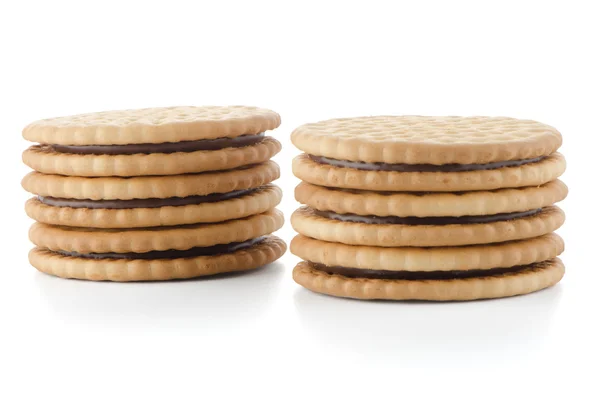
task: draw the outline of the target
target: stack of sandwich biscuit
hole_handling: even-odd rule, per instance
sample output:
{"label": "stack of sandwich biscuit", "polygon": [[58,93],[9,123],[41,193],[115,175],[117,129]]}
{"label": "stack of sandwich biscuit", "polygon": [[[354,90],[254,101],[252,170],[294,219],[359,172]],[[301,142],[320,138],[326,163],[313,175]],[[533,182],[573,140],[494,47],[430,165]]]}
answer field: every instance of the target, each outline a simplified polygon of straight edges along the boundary
{"label": "stack of sandwich biscuit", "polygon": [[30,228],[30,239],[37,246],[29,254],[30,263],[42,272],[66,278],[124,281],[187,278],[256,268],[274,261],[284,253],[286,244],[270,234],[283,226],[283,216],[275,207],[281,200],[281,189],[270,183],[279,177],[279,167],[269,159],[282,149],[278,140],[264,136],[264,132],[280,126],[280,115],[269,110],[244,106],[216,107],[176,107],[104,112],[41,120],[28,125],[23,132],[25,139],[39,143],[23,152],[23,161],[35,170],[23,178],[22,187],[37,196],[26,202],[26,213],[37,222]]}
{"label": "stack of sandwich biscuit", "polygon": [[555,204],[566,197],[568,188],[557,178],[565,171],[565,158],[556,151],[563,142],[560,133],[552,127],[534,121],[494,117],[449,117],[389,116],[330,120],[301,126],[292,133],[292,142],[305,153],[293,160],[293,173],[303,181],[295,190],[296,200],[305,205],[292,215],[292,225],[299,234],[291,243],[291,251],[304,260],[293,271],[295,281],[308,289],[325,294],[362,299],[419,300],[468,300],[511,296],[533,292],[556,284],[564,275],[564,267],[558,256],[565,248],[562,239],[553,232],[564,223],[564,214]]}

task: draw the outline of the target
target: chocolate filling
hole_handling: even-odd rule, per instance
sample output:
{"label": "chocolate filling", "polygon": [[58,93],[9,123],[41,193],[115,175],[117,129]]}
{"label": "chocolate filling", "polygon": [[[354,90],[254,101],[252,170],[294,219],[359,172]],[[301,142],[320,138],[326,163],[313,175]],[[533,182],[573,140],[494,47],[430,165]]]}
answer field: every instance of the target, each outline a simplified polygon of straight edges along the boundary
{"label": "chocolate filling", "polygon": [[248,146],[258,143],[264,139],[264,133],[252,135],[244,135],[233,138],[223,138],[176,142],[138,144],[116,145],[56,145],[50,145],[55,151],[63,153],[80,154],[105,154],[114,155],[133,154],[170,153],[180,152],[209,151],[218,150],[226,148],[234,148]]}
{"label": "chocolate filling", "polygon": [[421,172],[460,172],[499,169],[499,168],[510,167],[539,162],[545,158],[544,156],[528,159],[503,161],[484,164],[446,164],[442,165],[424,164],[399,164],[377,163],[368,163],[335,159],[321,156],[309,155],[310,159],[318,163],[338,167],[352,168],[360,170],[373,171]]}
{"label": "chocolate filling", "polygon": [[251,193],[258,189],[248,189],[246,190],[241,190],[225,193],[215,193],[201,196],[174,197],[161,199],[157,198],[124,200],[99,200],[77,199],[62,198],[38,196],[38,200],[44,204],[52,206],[61,207],[99,209],[121,209],[144,208],[155,208],[169,206],[182,206],[221,201],[240,197]]}
{"label": "chocolate filling", "polygon": [[528,265],[523,265],[506,268],[495,268],[483,270],[449,271],[414,271],[416,272],[404,271],[374,270],[368,269],[350,268],[338,266],[327,266],[322,264],[309,262],[310,265],[316,270],[335,275],[339,275],[350,278],[363,278],[378,279],[401,280],[444,280],[488,277],[515,273],[530,268],[535,268],[544,264],[544,262],[536,263]]}
{"label": "chocolate filling", "polygon": [[543,209],[534,209],[528,211],[487,215],[450,217],[451,216],[437,217],[419,217],[411,216],[407,217],[387,216],[383,217],[375,216],[364,216],[353,214],[339,214],[334,212],[313,210],[316,215],[330,219],[346,222],[354,222],[370,224],[391,224],[414,225],[441,225],[486,223],[512,220],[539,214]]}
{"label": "chocolate filling", "polygon": [[60,254],[67,256],[91,259],[141,259],[145,260],[185,258],[201,256],[205,256],[225,254],[248,248],[254,245],[259,244],[266,238],[264,236],[246,241],[205,247],[197,247],[187,250],[177,250],[151,251],[143,253],[83,253],[63,251],[54,251]]}

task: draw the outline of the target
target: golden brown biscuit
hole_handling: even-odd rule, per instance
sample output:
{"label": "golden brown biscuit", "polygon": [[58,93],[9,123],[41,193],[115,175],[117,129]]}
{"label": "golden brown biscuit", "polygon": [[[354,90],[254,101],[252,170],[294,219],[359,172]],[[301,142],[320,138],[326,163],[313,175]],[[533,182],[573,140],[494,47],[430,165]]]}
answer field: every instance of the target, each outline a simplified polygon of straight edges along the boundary
{"label": "golden brown biscuit", "polygon": [[505,213],[520,212],[549,206],[563,200],[566,196],[568,191],[566,185],[559,180],[554,180],[543,185],[513,189],[503,189],[487,191],[433,193],[429,194],[396,192],[374,192],[362,190],[354,190],[330,188],[314,185],[304,182],[300,183],[295,190],[295,197],[297,201],[320,211],[331,211],[342,214],[348,213],[361,215],[390,216],[406,217],[411,216],[421,217],[446,216],[472,216]]}
{"label": "golden brown biscuit", "polygon": [[178,142],[223,138],[233,138],[244,135],[252,135],[276,128],[280,125],[280,116],[272,111],[255,107],[241,106],[206,106],[202,107],[184,106],[162,108],[152,108],[109,111],[52,118],[35,121],[24,128],[23,137],[27,140],[44,144],[73,145],[119,145],[153,143]]}
{"label": "golden brown biscuit", "polygon": [[455,246],[461,245],[484,244],[536,237],[552,232],[560,227],[564,222],[564,213],[557,206],[545,207],[540,213],[512,220],[486,223],[433,225],[372,224],[334,220],[318,215],[314,210],[304,206],[292,213],[291,222],[293,227],[296,232],[315,239],[352,245],[363,245],[385,247],[401,247],[405,246],[426,247]]}
{"label": "golden brown biscuit", "polygon": [[44,204],[37,198],[33,198],[27,201],[25,207],[26,213],[33,219],[39,222],[65,226],[104,228],[129,228],[182,225],[198,223],[212,223],[241,218],[268,211],[278,205],[282,197],[281,189],[274,185],[265,185],[238,197],[220,201],[176,206],[163,206],[152,208],[100,209],[62,207]]}
{"label": "golden brown biscuit", "polygon": [[555,153],[543,158],[539,161],[517,166],[486,170],[447,172],[409,172],[387,171],[371,171],[340,167],[317,163],[305,154],[298,156],[293,160],[292,169],[295,176],[304,181],[317,185],[338,188],[378,191],[431,192],[442,192],[484,190],[530,186],[538,186],[556,179],[562,175],[567,167],[564,157],[560,153]]}
{"label": "golden brown biscuit", "polygon": [[221,273],[242,271],[258,268],[274,261],[281,257],[285,251],[287,245],[281,240],[273,235],[266,238],[248,248],[240,249],[233,252],[213,255],[168,259],[94,259],[71,256],[41,248],[35,248],[30,251],[29,258],[31,264],[37,269],[42,272],[64,278],[72,278],[90,280],[132,281],[184,279],[210,275]]}
{"label": "golden brown biscuit", "polygon": [[531,120],[521,120],[503,117],[438,117],[416,116],[373,116],[352,118],[327,120],[300,126],[291,134],[291,139],[295,146],[309,154],[343,160],[371,163],[408,164],[430,164],[434,165],[455,164],[482,164],[502,161],[528,159],[548,155],[556,151],[562,143],[561,134],[553,127]]}
{"label": "golden brown biscuit", "polygon": [[269,183],[279,178],[280,173],[279,166],[271,160],[261,164],[239,168],[234,170],[204,173],[161,176],[143,176],[127,178],[117,177],[99,177],[95,178],[44,174],[39,172],[31,172],[22,179],[22,187],[29,192],[39,196],[78,199],[103,200],[122,200],[200,196],[219,193],[226,193],[256,188]]}
{"label": "golden brown biscuit", "polygon": [[43,146],[35,145],[24,151],[22,158],[24,163],[33,169],[42,173],[86,177],[97,177],[114,176],[127,177],[145,175],[172,175],[234,169],[240,167],[264,162],[268,160],[281,150],[281,144],[273,138],[265,137],[262,141],[248,146],[226,148],[218,150],[204,150],[188,152],[137,154],[75,154],[58,152],[50,146]]}
{"label": "golden brown biscuit", "polygon": [[319,293],[341,297],[360,299],[404,300],[458,301],[497,298],[525,294],[540,290],[554,285],[562,279],[565,269],[560,259],[556,258],[547,261],[523,267],[508,269],[501,273],[488,276],[483,276],[463,278],[407,280],[403,279],[378,279],[345,277],[315,269],[313,265],[303,261],[293,269],[293,278],[299,284],[308,289]]}
{"label": "golden brown biscuit", "polygon": [[346,244],[322,241],[299,235],[292,240],[290,247],[291,252],[305,261],[318,263],[328,266],[340,266],[359,269],[394,271],[462,271],[480,269],[489,269],[522,265],[545,261],[554,258],[562,253],[564,249],[564,242],[558,235],[551,233],[536,238],[491,244],[450,247],[423,248],[411,247],[378,247]]}
{"label": "golden brown biscuit", "polygon": [[80,228],[34,223],[30,229],[29,234],[30,240],[38,247],[56,251],[63,251],[85,253],[95,253],[110,252],[121,253],[132,252],[139,253],[153,251],[178,250],[186,250],[195,247],[204,247],[245,241],[275,232],[282,227],[284,220],[283,214],[275,209],[244,218],[211,224],[198,224],[148,228],[128,229],[114,229]]}

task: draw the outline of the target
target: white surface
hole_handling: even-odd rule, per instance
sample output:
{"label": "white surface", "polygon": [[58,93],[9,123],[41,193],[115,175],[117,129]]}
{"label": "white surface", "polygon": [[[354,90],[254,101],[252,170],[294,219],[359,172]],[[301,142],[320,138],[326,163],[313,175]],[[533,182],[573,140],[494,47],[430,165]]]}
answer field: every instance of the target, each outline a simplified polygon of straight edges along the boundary
{"label": "white surface", "polygon": [[[597,395],[598,320],[598,146],[600,99],[597,10],[594,2],[497,2],[418,2],[393,5],[370,1],[360,7],[347,4],[260,2],[183,5],[172,1],[156,7],[145,4],[20,2],[0,6],[1,55],[0,72],[3,196],[0,355],[0,395],[174,395],[392,395],[472,395],[564,393],[568,395]],[[562,206],[569,220],[560,231],[568,246],[563,258],[568,270],[565,279],[555,288],[524,297],[462,304],[392,303],[359,302],[314,295],[293,283],[290,272],[298,259],[289,254],[271,266],[248,274],[181,282],[121,284],[68,281],[41,275],[28,265],[27,219],[22,209],[27,196],[18,183],[27,170],[20,162],[20,152],[28,146],[19,135],[23,126],[34,119],[91,111],[179,104],[244,104],[268,107],[282,114],[283,124],[274,134],[286,147],[276,159],[281,164],[285,200],[279,208],[289,216],[295,208],[290,162],[295,153],[288,134],[299,124],[328,118],[374,114],[499,115],[534,119],[553,125],[563,133],[569,169],[563,179],[572,191]],[[278,235],[289,241],[294,234],[288,224]]]}

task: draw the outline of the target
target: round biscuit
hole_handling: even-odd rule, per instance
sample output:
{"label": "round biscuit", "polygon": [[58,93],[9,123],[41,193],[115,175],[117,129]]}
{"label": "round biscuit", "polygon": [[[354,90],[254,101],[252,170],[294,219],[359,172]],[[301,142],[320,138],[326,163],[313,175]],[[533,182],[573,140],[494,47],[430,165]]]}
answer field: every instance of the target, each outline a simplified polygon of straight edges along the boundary
{"label": "round biscuit", "polygon": [[286,243],[274,236],[268,236],[265,240],[249,248],[236,251],[232,253],[209,256],[201,256],[189,258],[150,260],[104,259],[89,259],[78,257],[67,256],[42,248],[35,248],[30,251],[29,258],[31,265],[41,272],[60,277],[98,281],[105,280],[124,282],[129,281],[152,281],[176,279],[186,279],[223,273],[243,271],[259,268],[276,260],[282,256],[286,249]]}
{"label": "round biscuit", "polygon": [[559,180],[555,180],[540,186],[503,189],[488,191],[430,193],[426,194],[395,192],[373,192],[361,190],[349,190],[323,187],[304,182],[300,183],[295,190],[295,199],[301,203],[321,211],[330,211],[342,214],[371,215],[375,216],[422,217],[450,216],[454,217],[483,215],[518,212],[523,212],[552,205],[563,200],[567,196],[568,190],[565,184]]}
{"label": "round biscuit", "polygon": [[348,298],[372,300],[416,300],[439,301],[463,301],[506,297],[525,294],[551,287],[561,280],[565,271],[564,265],[560,259],[556,258],[523,269],[494,276],[461,279],[439,280],[393,280],[358,278],[351,278],[330,274],[315,269],[306,262],[302,262],[293,269],[293,278],[300,285],[312,291],[328,295]]}
{"label": "round biscuit", "polygon": [[304,181],[316,185],[338,188],[378,191],[431,192],[442,192],[488,190],[529,186],[538,186],[556,179],[562,175],[567,167],[564,157],[558,153],[554,153],[538,162],[512,167],[506,167],[492,170],[455,172],[408,172],[386,171],[368,171],[320,164],[312,160],[305,154],[295,157],[292,163],[292,170],[295,176]]}
{"label": "round biscuit", "polygon": [[536,237],[555,231],[564,223],[565,216],[562,210],[555,206],[545,208],[538,214],[522,218],[505,221],[471,224],[429,225],[371,224],[355,222],[346,222],[330,219],[316,215],[313,209],[302,207],[295,211],[291,217],[291,223],[295,231],[305,236],[320,240],[341,243],[351,245],[359,245],[383,247],[433,247],[456,246],[494,243]]}
{"label": "round biscuit", "polygon": [[280,203],[282,196],[281,189],[274,185],[265,185],[246,195],[222,201],[180,206],[167,206],[155,208],[111,209],[98,209],[59,207],[47,205],[34,198],[27,201],[25,207],[27,215],[38,222],[64,226],[95,228],[129,228],[182,225],[198,223],[213,223],[242,218],[261,213],[272,209]]}
{"label": "round biscuit", "polygon": [[555,258],[564,251],[564,241],[556,234],[550,233],[545,235],[529,239],[506,242],[502,243],[453,247],[420,248],[412,247],[378,247],[354,245],[322,241],[299,235],[294,238],[290,245],[290,252],[308,262],[318,263],[328,266],[339,266],[360,269],[396,271],[461,271],[500,268],[531,264]]}
{"label": "round biscuit", "polygon": [[146,175],[172,175],[213,171],[229,170],[244,166],[266,162],[281,150],[280,142],[270,137],[266,137],[260,142],[249,146],[208,151],[120,155],[73,154],[57,152],[49,146],[34,145],[23,152],[22,159],[25,164],[31,168],[42,173],[84,177],[88,176],[93,177],[115,176],[126,177]]}
{"label": "round biscuit", "polygon": [[155,198],[183,197],[221,193],[257,188],[278,179],[280,175],[280,168],[273,160],[260,164],[231,170],[207,173],[160,176],[142,176],[126,178],[120,177],[82,177],[45,174],[38,172],[31,172],[22,179],[22,187],[28,192],[41,196],[77,199],[106,200],[125,200]]}
{"label": "round biscuit", "polygon": [[363,117],[326,120],[320,122],[302,125],[292,132],[291,139],[295,146],[309,154],[343,160],[377,163],[431,164],[435,165],[452,164],[482,164],[500,161],[526,159],[549,155],[557,150],[562,144],[561,134],[553,127],[531,120],[522,120],[504,117],[468,117],[388,116]]}
{"label": "round biscuit", "polygon": [[266,212],[240,219],[211,224],[198,224],[164,227],[129,229],[115,229],[81,228],[51,225],[37,222],[32,225],[29,231],[29,238],[36,246],[54,251],[60,251],[84,253],[127,253],[131,252],[138,253],[153,251],[178,250],[186,250],[196,247],[204,247],[245,241],[275,232],[283,226],[284,216],[279,210],[273,209]]}
{"label": "round biscuit", "polygon": [[134,109],[89,113],[38,120],[26,126],[22,133],[26,140],[46,144],[75,145],[124,145],[128,144],[176,142],[239,136],[259,133],[277,128],[280,124],[280,116],[271,110],[245,106],[176,106],[174,107]]}

